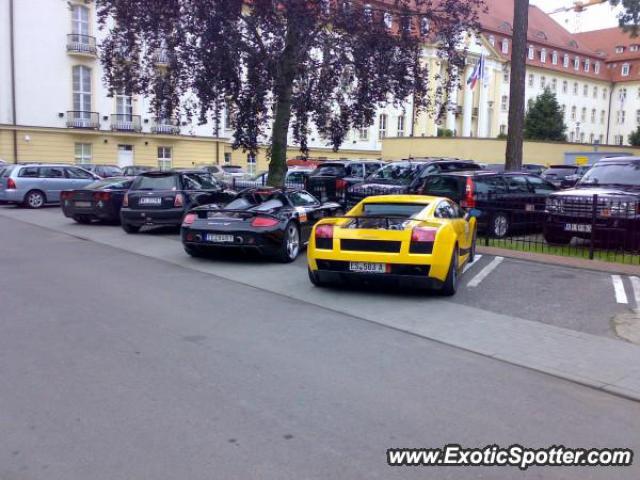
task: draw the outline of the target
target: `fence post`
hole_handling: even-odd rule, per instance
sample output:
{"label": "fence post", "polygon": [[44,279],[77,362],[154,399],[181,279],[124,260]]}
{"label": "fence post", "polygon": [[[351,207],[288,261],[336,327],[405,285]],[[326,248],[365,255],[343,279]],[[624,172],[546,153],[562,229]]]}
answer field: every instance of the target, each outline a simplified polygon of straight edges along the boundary
{"label": "fence post", "polygon": [[597,216],[598,194],[593,194],[592,208],[591,229],[590,236],[589,257],[590,261],[594,259],[594,237],[595,227]]}

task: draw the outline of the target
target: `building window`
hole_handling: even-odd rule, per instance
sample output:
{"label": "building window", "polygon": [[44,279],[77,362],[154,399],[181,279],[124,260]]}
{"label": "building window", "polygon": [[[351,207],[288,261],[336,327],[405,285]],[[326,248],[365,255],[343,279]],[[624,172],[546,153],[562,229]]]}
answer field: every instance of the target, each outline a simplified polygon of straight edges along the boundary
{"label": "building window", "polygon": [[495,46],[495,36],[491,35],[488,38],[488,40],[491,46]]}
{"label": "building window", "polygon": [[580,66],[580,57],[578,56],[577,55],[574,59],[574,68],[575,70],[579,70]]}
{"label": "building window", "polygon": [[572,106],[571,109],[571,118],[572,120],[576,120],[577,117],[576,116],[577,109],[576,106]]}
{"label": "building window", "polygon": [[561,110],[564,116],[565,114],[566,116],[566,105],[564,104],[561,105]]}
{"label": "building window", "polygon": [[508,54],[509,50],[509,42],[507,39],[503,39],[502,41],[501,48],[502,46],[501,50],[503,54]]}
{"label": "building window", "polygon": [[617,123],[621,125],[625,123],[626,117],[626,111],[624,110],[618,110],[617,113]]}
{"label": "building window", "polygon": [[90,114],[92,106],[91,80],[91,70],[85,66],[79,65],[73,67],[73,108],[76,113],[76,118],[86,120],[90,120]]}
{"label": "building window", "polygon": [[557,79],[553,78],[551,82],[551,88],[554,93],[557,89]]}
{"label": "building window", "polygon": [[367,141],[369,138],[369,129],[368,127],[364,127],[358,129],[359,140],[363,141]]}
{"label": "building window", "polygon": [[622,65],[621,71],[621,75],[624,76],[628,76],[630,71],[630,65],[626,63]]}
{"label": "building window", "polygon": [[606,88],[604,88],[602,94],[602,98],[606,100],[608,92]]}
{"label": "building window", "polygon": [[583,107],[581,111],[581,121],[584,122],[586,121],[586,114],[587,110],[586,107]]}
{"label": "building window", "polygon": [[232,161],[232,156],[231,152],[225,152],[224,155],[224,164],[226,165],[230,165]]}
{"label": "building window", "polygon": [[251,153],[247,154],[247,172],[251,175],[255,175],[256,171],[256,155]]}
{"label": "building window", "polygon": [[593,97],[595,100],[598,96],[598,88],[599,87],[595,86],[593,88]]}
{"label": "building window", "polygon": [[506,135],[507,131],[507,129],[506,125],[502,124],[500,126],[500,135]]}
{"label": "building window", "polygon": [[589,87],[588,84],[584,84],[583,89],[583,96],[587,97],[588,95],[588,91]]}
{"label": "building window", "polygon": [[508,111],[509,96],[503,95],[501,99],[501,110],[504,111]]}
{"label": "building window", "polygon": [[585,138],[585,134],[584,132],[580,132],[580,143],[584,143]]}
{"label": "building window", "polygon": [[557,65],[558,63],[558,53],[555,51],[553,51],[552,54],[552,63],[553,65]]}
{"label": "building window", "polygon": [[132,96],[121,93],[116,95],[116,113],[118,116],[118,121],[126,121],[131,122],[133,113]]}
{"label": "building window", "polygon": [[592,132],[590,135],[590,143],[593,144],[595,140],[595,136]]}
{"label": "building window", "polygon": [[542,48],[540,52],[540,60],[542,63],[546,63],[546,49]]}
{"label": "building window", "polygon": [[636,113],[636,123],[640,125],[640,110],[637,110]]}
{"label": "building window", "polygon": [[616,46],[615,52],[618,53],[623,53],[625,48],[623,47],[625,46]]}
{"label": "building window", "polygon": [[158,168],[162,171],[170,170],[172,167],[172,147],[157,147],[157,156]]}
{"label": "building window", "polygon": [[530,45],[528,48],[528,58],[529,60],[533,60],[534,58],[535,51],[533,46]]}
{"label": "building window", "polygon": [[594,65],[594,72],[597,74],[599,74],[600,70],[600,62],[596,62]]}
{"label": "building window", "polygon": [[544,89],[546,85],[546,78],[544,75],[540,77],[540,85],[542,89]]}
{"label": "building window", "polygon": [[601,110],[600,115],[600,123],[603,124],[605,123],[605,118],[606,114],[605,110]]}
{"label": "building window", "polygon": [[528,79],[528,85],[531,87],[533,87],[534,83],[534,76],[533,74],[529,74]]}
{"label": "building window", "polygon": [[404,136],[405,124],[405,117],[404,115],[400,115],[397,119],[397,135],[398,137],[402,137]]}
{"label": "building window", "polygon": [[636,44],[634,44],[630,46],[630,51],[634,52],[638,51],[639,46]]}
{"label": "building window", "polygon": [[430,24],[429,23],[429,19],[425,17],[423,17],[420,22],[420,31],[423,36],[424,36],[428,35],[429,31]]}
{"label": "building window", "polygon": [[596,116],[597,112],[596,109],[592,109],[591,114],[591,123],[595,123],[596,121]]}
{"label": "building window", "polygon": [[564,54],[563,59],[563,64],[564,68],[568,68],[569,64],[569,56],[566,54]]}
{"label": "building window", "polygon": [[92,162],[92,144],[86,143],[75,143],[75,150],[74,155],[75,163],[80,164],[87,164]]}
{"label": "building window", "polygon": [[503,72],[503,80],[505,83],[509,83],[510,77],[510,72],[508,68],[505,68]]}
{"label": "building window", "polygon": [[570,141],[572,144],[575,140],[575,134],[572,130],[570,133]]}
{"label": "building window", "polygon": [[[86,6],[80,5],[72,5],[71,9],[72,15],[72,34],[83,35],[88,36],[90,32],[89,27],[89,10]],[[78,40],[82,42],[85,39],[79,38]]]}
{"label": "building window", "polygon": [[573,89],[573,94],[578,96],[579,86],[577,82],[574,82]]}
{"label": "building window", "polygon": [[590,70],[590,61],[589,59],[585,59],[584,66],[584,70],[585,72],[589,72]]}
{"label": "building window", "polygon": [[562,90],[562,92],[566,94],[568,91],[568,81],[564,80],[566,81],[563,81]]}
{"label": "building window", "polygon": [[386,137],[387,129],[387,115],[382,113],[379,117],[379,139],[383,139]]}
{"label": "building window", "polygon": [[385,28],[389,30],[392,28],[393,24],[393,18],[391,13],[387,12],[385,12],[383,16],[383,20]]}

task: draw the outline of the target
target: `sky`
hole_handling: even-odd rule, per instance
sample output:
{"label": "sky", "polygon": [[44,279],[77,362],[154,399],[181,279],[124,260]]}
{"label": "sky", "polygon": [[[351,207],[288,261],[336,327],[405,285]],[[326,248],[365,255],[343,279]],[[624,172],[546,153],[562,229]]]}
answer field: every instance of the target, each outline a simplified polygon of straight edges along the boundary
{"label": "sky", "polygon": [[[588,31],[612,27],[617,25],[616,12],[607,2],[603,4],[589,7],[578,17],[574,12],[552,16],[553,18],[570,31]],[[548,12],[564,6],[570,6],[574,4],[574,0],[530,0],[530,3],[537,6],[546,12]]]}

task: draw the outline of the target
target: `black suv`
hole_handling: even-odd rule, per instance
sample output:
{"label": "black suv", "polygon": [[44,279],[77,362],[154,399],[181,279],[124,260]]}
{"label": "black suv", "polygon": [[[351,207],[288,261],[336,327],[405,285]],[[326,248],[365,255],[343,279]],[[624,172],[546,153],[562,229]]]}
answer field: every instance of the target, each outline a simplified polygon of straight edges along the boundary
{"label": "black suv", "polygon": [[547,203],[544,235],[547,242],[557,244],[567,244],[575,237],[587,239],[600,244],[632,247],[636,249],[640,247],[640,157],[621,157],[602,160],[595,164],[582,178],[574,188],[555,193],[549,196]]}
{"label": "black suv", "polygon": [[495,237],[502,238],[516,230],[542,230],[545,214],[545,202],[547,197],[557,190],[555,186],[536,175],[519,172],[494,173],[485,170],[476,172],[463,172],[432,175],[426,178],[420,194],[447,197],[459,203],[462,208],[476,210],[479,231],[486,232]]}
{"label": "black suv", "polygon": [[306,189],[322,201],[342,201],[346,190],[351,186],[355,184],[361,183],[369,176],[385,165],[383,161],[347,160],[342,161],[329,161],[321,163],[317,168],[310,173],[307,179]]}
{"label": "black suv", "polygon": [[217,203],[228,203],[235,196],[235,192],[225,190],[223,186],[208,173],[197,170],[191,171],[158,171],[144,173],[135,178],[123,200],[122,207],[120,213],[122,228],[128,233],[137,233],[143,225],[180,227],[183,216],[191,208],[201,205]]}
{"label": "black suv", "polygon": [[563,188],[570,188],[574,186],[591,167],[588,165],[584,166],[570,165],[552,165],[541,174],[541,176],[558,187]]}
{"label": "black suv", "polygon": [[472,161],[453,159],[431,158],[413,159],[391,162],[370,176],[363,182],[349,188],[347,192],[346,203],[349,209],[366,197],[374,195],[405,194],[418,193],[422,187],[426,178],[430,175],[446,172],[463,171],[479,171],[483,168]]}

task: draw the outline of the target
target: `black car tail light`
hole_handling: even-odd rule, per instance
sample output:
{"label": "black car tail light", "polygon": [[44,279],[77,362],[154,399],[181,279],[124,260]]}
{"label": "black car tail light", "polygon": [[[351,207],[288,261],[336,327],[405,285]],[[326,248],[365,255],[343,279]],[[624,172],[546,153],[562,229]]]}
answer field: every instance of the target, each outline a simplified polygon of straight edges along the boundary
{"label": "black car tail light", "polygon": [[279,221],[275,218],[267,217],[262,217],[258,216],[253,219],[251,223],[252,227],[272,227],[278,225]]}
{"label": "black car tail light", "polygon": [[187,213],[183,219],[183,226],[188,226],[193,224],[197,218],[197,214],[195,213]]}
{"label": "black car tail light", "polygon": [[109,192],[97,192],[93,194],[94,201],[98,202],[99,201],[109,201],[111,197],[111,193]]}
{"label": "black car tail light", "polygon": [[333,225],[323,224],[316,227],[315,239],[316,241],[316,248],[320,248],[324,250],[333,250]]}
{"label": "black car tail light", "polygon": [[435,241],[437,232],[437,228],[431,227],[415,227],[412,231],[411,236],[410,253],[417,254],[430,254],[433,252],[433,248]]}
{"label": "black car tail light", "polygon": [[465,195],[464,199],[459,204],[464,208],[475,208],[476,202],[474,196],[474,183],[472,177],[467,177],[465,187]]}
{"label": "black car tail light", "polygon": [[70,191],[62,191],[61,194],[61,199],[64,201],[69,200],[72,196],[72,192]]}

